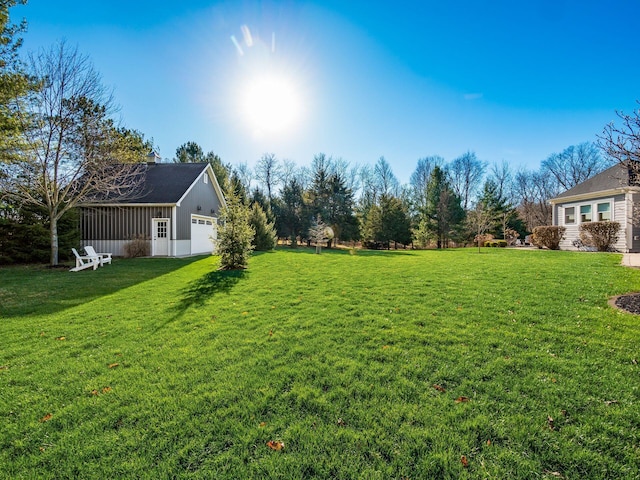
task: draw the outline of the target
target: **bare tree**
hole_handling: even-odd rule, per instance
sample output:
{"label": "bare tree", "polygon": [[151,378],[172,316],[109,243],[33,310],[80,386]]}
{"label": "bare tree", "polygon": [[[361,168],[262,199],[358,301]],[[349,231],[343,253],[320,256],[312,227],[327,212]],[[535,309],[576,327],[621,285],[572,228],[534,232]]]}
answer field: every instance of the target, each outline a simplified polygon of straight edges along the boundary
{"label": "bare tree", "polygon": [[462,207],[467,210],[475,194],[481,186],[481,182],[485,172],[486,167],[486,163],[478,160],[474,152],[468,152],[455,159],[447,166],[447,170],[452,189],[460,198],[462,202]]}
{"label": "bare tree", "polygon": [[416,168],[410,178],[410,194],[414,208],[418,212],[425,208],[427,200],[427,187],[431,174],[435,166],[442,167],[444,164],[444,158],[436,155],[419,159]]}
{"label": "bare tree", "polygon": [[376,163],[373,170],[374,181],[377,186],[377,190],[380,195],[397,196],[399,195],[399,183],[386,159],[382,155]]}
{"label": "bare tree", "polygon": [[558,183],[543,171],[536,172],[521,170],[516,173],[514,180],[514,191],[520,202],[517,208],[530,231],[539,226],[551,225],[552,221],[552,208],[548,200],[558,195]]}
{"label": "bare tree", "polygon": [[135,187],[143,181],[141,165],[122,165],[118,159],[118,145],[123,144],[109,115],[113,104],[111,96],[103,86],[100,77],[87,57],[62,42],[48,50],[44,50],[29,59],[30,74],[41,81],[40,89],[34,94],[21,114],[22,129],[24,133],[24,145],[18,161],[8,166],[3,180],[5,193],[19,201],[43,207],[48,214],[51,244],[50,264],[58,265],[58,243],[57,222],[65,213],[85,200],[116,199],[135,194]]}
{"label": "bare tree", "polygon": [[251,188],[251,183],[253,176],[251,169],[246,162],[238,164],[234,169],[234,173],[235,172],[239,180],[246,192],[249,192]]}
{"label": "bare tree", "polygon": [[[616,113],[621,123],[617,126],[612,122],[605,127],[603,133],[598,136],[598,144],[608,157],[626,165],[631,165],[638,172],[640,163],[640,108],[635,110],[632,114],[628,114],[618,111]],[[640,101],[637,102],[640,107]]]}
{"label": "bare tree", "polygon": [[254,170],[256,179],[263,184],[267,192],[267,197],[271,203],[273,199],[273,194],[280,183],[282,179],[282,168],[274,153],[270,153],[268,154],[264,154],[258,162]]}
{"label": "bare tree", "polygon": [[489,179],[498,187],[496,192],[499,198],[504,198],[508,203],[512,204],[514,203],[513,186],[513,174],[509,163],[503,159],[501,163],[493,163],[490,170]]}
{"label": "bare tree", "polygon": [[560,153],[551,154],[547,159],[542,162],[542,170],[549,173],[558,183],[563,190],[567,190],[599,173],[607,167],[607,163],[600,153],[596,145],[590,142],[585,142],[575,146],[571,146],[567,148]]}
{"label": "bare tree", "polygon": [[471,231],[475,232],[475,240],[477,243],[479,254],[481,251],[482,238],[486,232],[494,226],[496,219],[496,215],[494,211],[487,206],[485,202],[478,201],[475,208],[467,213],[466,221]]}

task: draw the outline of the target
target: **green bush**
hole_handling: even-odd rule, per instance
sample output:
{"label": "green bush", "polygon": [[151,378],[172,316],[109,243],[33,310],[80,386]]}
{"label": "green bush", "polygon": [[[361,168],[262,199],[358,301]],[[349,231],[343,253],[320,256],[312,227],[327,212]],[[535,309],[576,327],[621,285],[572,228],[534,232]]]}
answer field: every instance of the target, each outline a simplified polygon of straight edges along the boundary
{"label": "green bush", "polygon": [[553,226],[540,226],[534,228],[531,237],[533,244],[539,248],[545,247],[552,250],[559,250],[560,241],[564,238],[565,227]]}
{"label": "green bush", "polygon": [[507,246],[507,241],[503,240],[489,240],[484,242],[484,246],[487,247],[491,247],[496,248],[498,247],[503,248]]}
{"label": "green bush", "polygon": [[[50,257],[51,247],[50,240],[49,223],[43,209],[29,205],[18,208],[5,204],[2,212],[4,218],[0,217],[0,264],[48,263]],[[80,239],[77,211],[75,209],[66,213],[58,222],[58,235],[59,259],[62,261],[71,259],[71,248],[78,246]]]}
{"label": "green bush", "polygon": [[618,235],[620,228],[619,222],[604,221],[602,222],[591,222],[580,224],[580,239],[584,245],[595,247],[598,251],[602,252],[611,251],[614,245],[618,239]]}

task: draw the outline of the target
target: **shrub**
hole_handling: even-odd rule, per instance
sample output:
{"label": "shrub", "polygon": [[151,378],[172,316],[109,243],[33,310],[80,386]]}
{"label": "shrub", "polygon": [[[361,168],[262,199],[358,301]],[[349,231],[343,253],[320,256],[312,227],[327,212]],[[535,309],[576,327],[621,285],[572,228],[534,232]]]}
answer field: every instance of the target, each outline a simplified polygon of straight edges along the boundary
{"label": "shrub", "polygon": [[131,240],[125,244],[124,249],[124,254],[125,258],[145,257],[150,255],[150,243],[149,238],[141,234],[133,235]]}
{"label": "shrub", "polygon": [[599,252],[604,252],[613,250],[613,246],[617,241],[620,228],[619,222],[604,221],[602,222],[594,222],[584,223],[580,225],[580,239],[584,245],[595,247]]}
{"label": "shrub", "polygon": [[558,250],[560,242],[564,237],[565,227],[553,226],[540,226],[534,228],[531,237],[533,244],[539,248],[545,247],[552,250]]}
{"label": "shrub", "polygon": [[498,247],[503,248],[507,246],[507,241],[505,240],[489,240],[484,242],[484,246],[487,247],[492,247],[494,248]]}
{"label": "shrub", "polygon": [[504,230],[504,238],[508,244],[508,245],[512,246],[515,245],[516,241],[519,237],[519,233],[515,230],[510,228],[508,228]]}
{"label": "shrub", "polygon": [[477,244],[484,245],[486,248],[488,242],[492,241],[494,239],[494,235],[490,234],[479,234],[481,235],[476,235],[474,238],[474,245],[479,245]]}

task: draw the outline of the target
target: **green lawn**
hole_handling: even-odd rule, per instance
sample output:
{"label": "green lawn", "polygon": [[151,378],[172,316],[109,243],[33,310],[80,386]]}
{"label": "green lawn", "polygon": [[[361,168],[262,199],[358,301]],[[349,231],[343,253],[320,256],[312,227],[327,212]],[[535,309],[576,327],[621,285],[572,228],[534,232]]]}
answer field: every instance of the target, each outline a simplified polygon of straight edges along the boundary
{"label": "green lawn", "polygon": [[[245,272],[217,272],[215,258],[114,260],[113,265],[77,273],[29,267],[0,269],[0,478],[473,478],[609,478],[640,478],[640,318],[608,307],[609,296],[640,289],[640,272],[620,266],[620,255],[502,249],[401,252],[364,252],[324,251],[321,256],[302,249],[254,255]],[[271,450],[268,441],[285,443],[283,450]]]}

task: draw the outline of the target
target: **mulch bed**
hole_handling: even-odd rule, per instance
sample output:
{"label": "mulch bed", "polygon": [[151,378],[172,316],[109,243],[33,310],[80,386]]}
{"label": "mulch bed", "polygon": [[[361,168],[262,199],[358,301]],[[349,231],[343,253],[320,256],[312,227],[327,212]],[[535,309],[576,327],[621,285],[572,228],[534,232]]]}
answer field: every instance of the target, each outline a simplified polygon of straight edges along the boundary
{"label": "mulch bed", "polygon": [[640,293],[635,293],[631,294],[627,294],[618,296],[611,299],[609,303],[614,307],[625,311],[634,314],[640,314]]}

